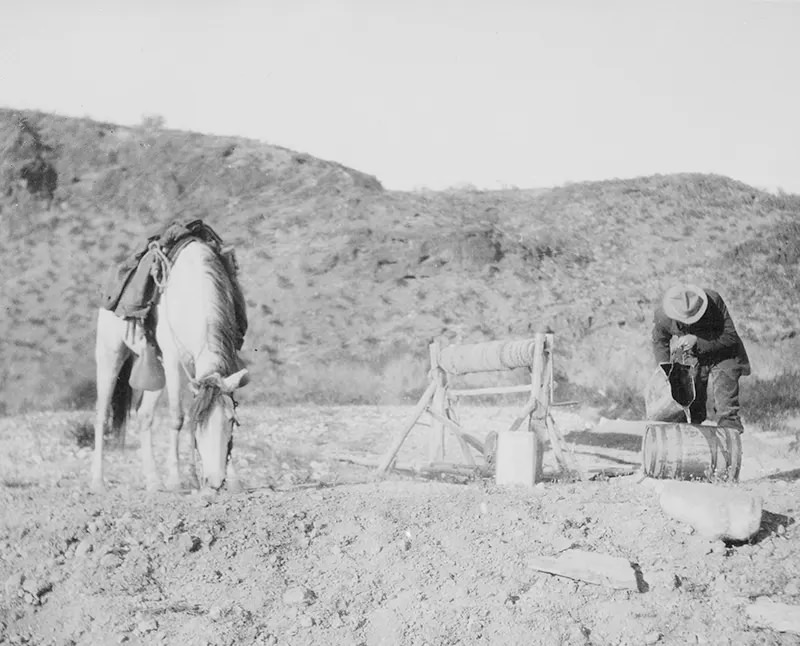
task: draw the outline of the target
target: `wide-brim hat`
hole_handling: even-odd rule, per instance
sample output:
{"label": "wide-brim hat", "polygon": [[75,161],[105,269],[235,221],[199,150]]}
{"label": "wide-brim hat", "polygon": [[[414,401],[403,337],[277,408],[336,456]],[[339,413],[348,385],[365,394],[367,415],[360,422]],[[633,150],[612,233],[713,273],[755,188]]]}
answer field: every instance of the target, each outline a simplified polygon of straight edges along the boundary
{"label": "wide-brim hat", "polygon": [[667,290],[663,298],[663,308],[666,315],[670,318],[686,324],[692,324],[700,320],[706,311],[708,303],[708,298],[705,292],[701,287],[691,284],[679,284],[671,287]]}

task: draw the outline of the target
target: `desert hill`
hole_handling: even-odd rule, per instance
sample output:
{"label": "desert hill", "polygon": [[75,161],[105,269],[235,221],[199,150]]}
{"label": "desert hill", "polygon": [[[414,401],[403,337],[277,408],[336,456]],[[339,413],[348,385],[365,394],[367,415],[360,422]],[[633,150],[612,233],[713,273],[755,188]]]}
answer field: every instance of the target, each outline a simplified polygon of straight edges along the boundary
{"label": "desert hill", "polygon": [[[716,288],[725,298],[750,351],[756,377],[767,378],[796,367],[800,313],[800,196],[770,194],[719,175],[684,174],[573,184],[547,190],[403,192],[385,190],[377,178],[339,164],[260,142],[169,130],[153,118],[134,128],[39,113],[0,109],[0,412],[90,406],[93,398],[93,343],[98,291],[110,267],[124,258],[163,222],[179,215],[202,217],[236,248],[251,324],[243,353],[255,378],[242,397],[277,405],[294,402],[343,403],[399,403],[413,397],[425,386],[427,342],[436,335],[463,342],[523,337],[546,327],[556,332],[559,382],[579,385],[617,401],[635,393],[650,370],[649,324],[659,292],[670,281],[681,278]],[[18,173],[39,151],[58,171],[58,184],[51,207],[23,187]]]}

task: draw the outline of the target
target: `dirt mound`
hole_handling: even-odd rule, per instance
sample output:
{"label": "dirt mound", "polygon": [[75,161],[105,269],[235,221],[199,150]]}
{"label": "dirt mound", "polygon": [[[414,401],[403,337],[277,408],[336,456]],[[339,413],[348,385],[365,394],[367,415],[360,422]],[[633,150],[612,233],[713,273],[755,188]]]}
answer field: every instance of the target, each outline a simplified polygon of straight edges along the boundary
{"label": "dirt mound", "polygon": [[[244,409],[234,454],[249,488],[245,493],[207,497],[186,493],[145,494],[139,476],[138,454],[133,450],[109,452],[110,492],[101,498],[87,494],[89,449],[77,449],[72,431],[90,417],[87,412],[40,415],[0,420],[3,522],[0,526],[0,581],[5,583],[0,611],[0,643],[53,645],[113,643],[144,644],[513,644],[797,644],[799,637],[750,626],[744,609],[757,597],[800,604],[800,540],[796,523],[798,492],[797,470],[785,470],[786,448],[745,434],[749,477],[739,488],[762,496],[766,511],[759,534],[747,545],[710,544],[664,516],[652,491],[623,478],[576,483],[558,482],[550,453],[546,457],[548,480],[531,491],[502,490],[489,482],[455,483],[414,480],[394,475],[384,482],[373,482],[369,471],[331,458],[339,453],[379,456],[409,411],[403,407]],[[531,565],[532,556],[557,555],[570,547],[624,558],[641,573],[639,590],[617,590],[538,572]],[[593,430],[576,416],[559,416],[559,424],[569,437],[593,436],[572,448],[584,464],[637,464],[638,456],[631,432],[603,433],[603,425]],[[505,424],[514,416],[511,409],[470,409],[469,422],[484,432]],[[412,434],[403,449],[408,460],[424,453],[424,432]]]}

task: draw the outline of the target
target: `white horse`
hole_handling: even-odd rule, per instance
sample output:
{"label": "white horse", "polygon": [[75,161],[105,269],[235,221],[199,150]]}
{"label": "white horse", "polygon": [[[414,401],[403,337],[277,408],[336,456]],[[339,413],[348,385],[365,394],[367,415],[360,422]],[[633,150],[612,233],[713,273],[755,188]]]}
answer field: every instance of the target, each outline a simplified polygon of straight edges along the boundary
{"label": "white horse", "polygon": [[[171,433],[167,485],[171,490],[180,488],[178,436],[184,421],[183,395],[187,381],[194,395],[188,410],[191,438],[201,458],[203,485],[218,490],[226,481],[230,489],[238,488],[238,480],[231,458],[234,426],[238,424],[233,393],[248,382],[247,370],[241,368],[237,353],[240,334],[235,312],[237,307],[243,307],[241,291],[214,250],[203,242],[194,239],[179,252],[168,274],[155,310],[157,342],[161,352],[169,403]],[[104,491],[103,464],[103,437],[108,421],[116,432],[123,433],[127,417],[136,397],[128,382],[135,353],[139,353],[145,341],[141,328],[103,308],[99,309],[96,344],[97,398],[95,429],[95,445],[92,468],[92,490]],[[147,488],[154,491],[162,485],[155,466],[152,445],[152,427],[155,410],[162,391],[143,391],[137,413],[141,436],[143,471]],[[194,461],[195,451],[191,451],[190,471],[191,485],[199,486]]]}

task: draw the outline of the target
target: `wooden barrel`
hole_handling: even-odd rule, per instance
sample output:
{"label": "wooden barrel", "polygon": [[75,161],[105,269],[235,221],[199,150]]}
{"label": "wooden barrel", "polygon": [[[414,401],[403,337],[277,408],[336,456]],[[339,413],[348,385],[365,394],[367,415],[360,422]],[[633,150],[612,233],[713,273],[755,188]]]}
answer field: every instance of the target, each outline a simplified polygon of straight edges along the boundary
{"label": "wooden barrel", "polygon": [[741,464],[741,434],[737,429],[713,426],[675,423],[676,424],[652,424],[647,426],[642,441],[642,462],[645,475],[655,478],[665,478],[681,480],[723,480],[738,481]]}

